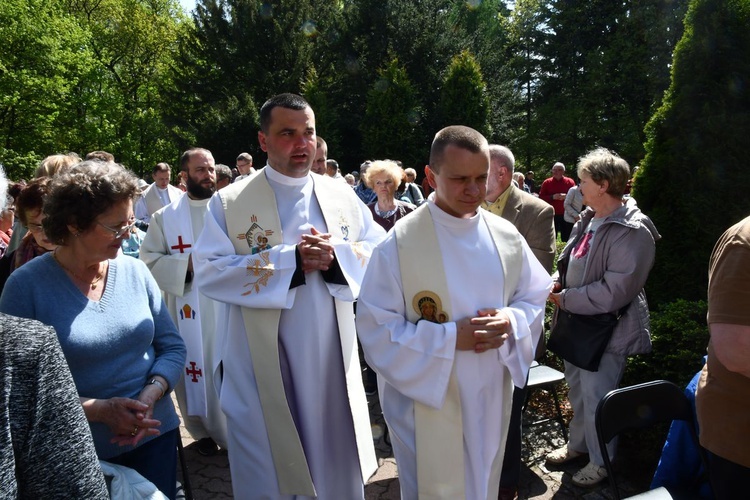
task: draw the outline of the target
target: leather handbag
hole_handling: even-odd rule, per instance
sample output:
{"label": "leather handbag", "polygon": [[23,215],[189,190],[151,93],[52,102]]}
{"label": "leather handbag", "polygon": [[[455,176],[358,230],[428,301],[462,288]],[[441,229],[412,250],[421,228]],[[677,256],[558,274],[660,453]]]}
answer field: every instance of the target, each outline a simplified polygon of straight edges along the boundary
{"label": "leather handbag", "polygon": [[[580,368],[594,372],[598,371],[599,364],[616,326],[620,318],[627,310],[630,305],[629,303],[618,311],[611,313],[604,313],[592,315],[575,314],[557,307],[557,317],[547,342],[547,348],[568,362]],[[565,278],[567,273],[568,259],[562,259],[558,264],[558,270],[562,279],[562,289],[566,288]],[[577,243],[579,236],[572,244],[573,248]]]}
{"label": "leather handbag", "polygon": [[576,314],[558,308],[557,320],[551,331],[547,346],[549,350],[557,354],[570,363],[580,368],[594,372],[598,371],[599,363],[620,318],[627,308],[627,306],[616,313],[606,313],[591,315]]}

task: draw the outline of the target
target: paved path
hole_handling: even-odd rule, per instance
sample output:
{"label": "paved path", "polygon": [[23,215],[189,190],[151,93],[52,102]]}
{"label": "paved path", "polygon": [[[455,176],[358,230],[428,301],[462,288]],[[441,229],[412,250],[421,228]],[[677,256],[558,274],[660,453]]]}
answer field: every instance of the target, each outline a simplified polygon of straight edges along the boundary
{"label": "paved path", "polygon": [[[546,468],[544,457],[550,451],[564,444],[557,422],[551,422],[524,429],[523,462],[519,499],[546,500],[550,499],[561,500],[573,499],[596,500],[611,498],[607,482],[594,489],[582,489],[571,484],[571,476],[577,469],[585,465],[585,460],[553,468]],[[206,457],[199,454],[192,445],[193,441],[185,429],[180,427],[195,500],[207,500],[233,498],[227,453],[220,451],[216,456]],[[377,455],[380,466],[376,473],[368,482],[365,488],[366,500],[400,500],[397,469],[390,447],[383,438],[383,421],[376,395],[371,401],[370,409]],[[639,492],[625,476],[625,481],[621,481],[621,494],[625,497]]]}

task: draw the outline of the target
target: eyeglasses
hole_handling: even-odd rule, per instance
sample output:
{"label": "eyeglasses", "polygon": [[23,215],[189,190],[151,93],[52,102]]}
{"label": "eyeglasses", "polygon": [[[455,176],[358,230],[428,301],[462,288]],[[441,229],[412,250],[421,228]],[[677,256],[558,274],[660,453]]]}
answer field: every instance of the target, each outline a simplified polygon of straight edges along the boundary
{"label": "eyeglasses", "polygon": [[40,224],[33,223],[29,223],[28,226],[28,230],[33,233],[38,233],[43,231],[43,226]]}
{"label": "eyeglasses", "polygon": [[97,225],[98,224],[113,234],[114,238],[118,238],[122,237],[125,233],[129,232],[133,232],[136,224],[136,218],[132,218],[128,220],[128,224],[119,228],[119,229],[112,228],[101,223],[97,221]]}

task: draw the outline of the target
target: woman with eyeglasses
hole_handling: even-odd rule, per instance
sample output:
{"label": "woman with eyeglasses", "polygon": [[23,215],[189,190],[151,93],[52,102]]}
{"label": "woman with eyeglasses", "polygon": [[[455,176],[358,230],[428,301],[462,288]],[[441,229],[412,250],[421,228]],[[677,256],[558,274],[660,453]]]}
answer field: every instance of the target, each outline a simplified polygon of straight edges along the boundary
{"label": "woman with eyeglasses", "polygon": [[178,381],[186,355],[184,344],[164,305],[159,288],[145,264],[119,252],[122,240],[128,237],[134,225],[133,201],[138,192],[137,178],[119,165],[111,162],[86,161],[53,179],[44,206],[42,222],[45,236],[58,247],[10,275],[0,300],[0,311],[16,316],[35,319],[54,327],[71,371],[100,459],[134,469],[157,486],[168,498],[174,498],[176,481],[176,451],[179,421],[168,393]]}
{"label": "woman with eyeglasses", "polygon": [[49,191],[50,178],[40,178],[32,181],[21,191],[17,198],[15,215],[19,218],[24,227],[29,229],[16,249],[4,255],[0,261],[0,291],[1,293],[10,274],[23,265],[35,258],[55,249],[56,245],[49,240],[45,234],[41,224],[44,218],[43,207],[45,199]]}

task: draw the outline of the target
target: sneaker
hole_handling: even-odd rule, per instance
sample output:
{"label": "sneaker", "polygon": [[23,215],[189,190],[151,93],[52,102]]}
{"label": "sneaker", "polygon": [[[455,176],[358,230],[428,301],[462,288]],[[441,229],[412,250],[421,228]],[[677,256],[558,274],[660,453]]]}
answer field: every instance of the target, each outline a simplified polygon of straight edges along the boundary
{"label": "sneaker", "polygon": [[563,447],[553,451],[549,453],[546,457],[546,461],[553,464],[563,464],[570,461],[578,458],[586,454],[586,453],[573,450],[568,448],[567,445]]}
{"label": "sneaker", "polygon": [[590,461],[586,466],[574,474],[572,478],[573,484],[580,487],[591,487],[600,483],[608,477],[605,467],[599,466]]}

